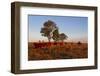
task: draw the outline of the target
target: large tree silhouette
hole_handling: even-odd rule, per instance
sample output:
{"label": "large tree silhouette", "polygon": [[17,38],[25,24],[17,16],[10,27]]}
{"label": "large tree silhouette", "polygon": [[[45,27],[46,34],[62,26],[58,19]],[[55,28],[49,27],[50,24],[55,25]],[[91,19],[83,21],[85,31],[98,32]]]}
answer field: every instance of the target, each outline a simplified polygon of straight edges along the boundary
{"label": "large tree silhouette", "polygon": [[57,26],[56,27],[56,23],[50,20],[49,20],[45,22],[44,21],[43,27],[42,27],[40,32],[42,36],[47,37],[49,42],[50,42],[52,38],[55,42],[59,41],[63,41],[69,37],[63,33],[59,34],[59,30]]}

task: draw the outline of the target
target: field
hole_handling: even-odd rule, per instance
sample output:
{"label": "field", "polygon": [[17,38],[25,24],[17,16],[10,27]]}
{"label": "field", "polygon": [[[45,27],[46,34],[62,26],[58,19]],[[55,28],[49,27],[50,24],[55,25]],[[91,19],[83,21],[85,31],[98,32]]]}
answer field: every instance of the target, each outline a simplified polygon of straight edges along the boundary
{"label": "field", "polygon": [[65,43],[67,42],[61,43],[60,42],[56,43],[52,42],[52,43],[47,42],[41,43],[36,42],[38,43],[30,42],[28,44],[28,60],[49,60],[53,59],[51,60],[56,59],[72,59],[87,58],[88,56],[88,44],[86,43],[79,43],[81,42],[77,43],[73,43],[69,42]]}

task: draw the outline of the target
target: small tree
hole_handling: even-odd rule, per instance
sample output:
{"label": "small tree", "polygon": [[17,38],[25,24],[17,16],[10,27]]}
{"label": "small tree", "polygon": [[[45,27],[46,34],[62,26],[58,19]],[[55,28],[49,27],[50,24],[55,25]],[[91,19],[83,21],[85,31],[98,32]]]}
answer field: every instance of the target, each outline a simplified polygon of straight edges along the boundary
{"label": "small tree", "polygon": [[76,43],[79,45],[83,44],[79,41]]}
{"label": "small tree", "polygon": [[63,33],[62,33],[60,34],[59,35],[59,40],[63,41],[62,42],[69,37]]}

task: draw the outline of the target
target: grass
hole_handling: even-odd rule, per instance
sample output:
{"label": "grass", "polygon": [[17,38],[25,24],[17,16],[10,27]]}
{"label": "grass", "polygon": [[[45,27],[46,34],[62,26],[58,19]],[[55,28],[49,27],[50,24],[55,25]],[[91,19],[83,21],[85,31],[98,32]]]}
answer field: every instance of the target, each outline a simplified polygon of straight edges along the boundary
{"label": "grass", "polygon": [[[42,47],[38,48],[40,47],[35,47],[35,44],[33,43],[28,43],[28,60],[45,60],[60,59],[74,59],[78,58],[76,59],[83,58],[87,58],[88,56],[88,44],[86,43],[72,43],[68,42],[70,43],[64,43],[63,45],[59,45],[59,43],[58,43],[55,45],[54,46],[52,42],[51,46],[46,46]],[[45,43],[48,44],[50,43]]]}

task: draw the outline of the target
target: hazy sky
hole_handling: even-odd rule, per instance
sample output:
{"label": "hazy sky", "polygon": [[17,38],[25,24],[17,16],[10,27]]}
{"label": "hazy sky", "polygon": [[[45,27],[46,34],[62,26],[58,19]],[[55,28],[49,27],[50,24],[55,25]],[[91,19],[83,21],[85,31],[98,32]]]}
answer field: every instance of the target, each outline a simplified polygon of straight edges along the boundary
{"label": "hazy sky", "polygon": [[86,17],[82,17],[68,16],[52,16],[38,15],[29,15],[28,18],[28,24],[29,38],[29,42],[36,42],[40,40],[48,41],[47,37],[45,37],[41,36],[40,29],[41,31],[41,27],[43,27],[44,22],[49,21],[47,20],[51,20],[54,21],[57,25],[59,29],[60,34],[61,33],[64,33],[69,37],[68,40],[65,41],[71,41],[75,42],[79,41],[83,42],[87,42],[88,38],[88,18]]}

